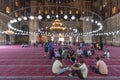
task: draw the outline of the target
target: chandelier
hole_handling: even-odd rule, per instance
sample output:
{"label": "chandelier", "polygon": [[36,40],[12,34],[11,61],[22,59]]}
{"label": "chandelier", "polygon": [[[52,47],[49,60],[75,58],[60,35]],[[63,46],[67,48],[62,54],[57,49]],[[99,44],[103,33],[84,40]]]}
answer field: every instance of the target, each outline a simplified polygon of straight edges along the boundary
{"label": "chandelier", "polygon": [[51,25],[50,30],[55,31],[66,31],[67,29],[67,27],[63,25],[63,23],[58,19],[57,19],[52,23],[52,27]]}
{"label": "chandelier", "polygon": [[9,29],[5,31],[4,32],[4,33],[9,35],[13,35],[15,33],[11,30]]}

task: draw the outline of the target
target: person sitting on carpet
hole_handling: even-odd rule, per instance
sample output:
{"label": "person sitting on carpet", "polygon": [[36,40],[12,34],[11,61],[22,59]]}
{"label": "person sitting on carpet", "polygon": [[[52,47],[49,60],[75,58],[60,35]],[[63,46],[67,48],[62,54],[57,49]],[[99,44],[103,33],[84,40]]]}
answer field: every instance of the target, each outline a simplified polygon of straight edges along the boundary
{"label": "person sitting on carpet", "polygon": [[55,74],[60,74],[64,72],[65,72],[71,68],[68,67],[64,68],[63,65],[62,57],[57,57],[57,60],[55,60],[52,66],[52,72]]}
{"label": "person sitting on carpet", "polygon": [[91,69],[96,73],[106,75],[108,74],[108,68],[105,62],[98,57],[96,57],[97,62],[96,65],[97,66],[90,66]]}
{"label": "person sitting on carpet", "polygon": [[83,51],[83,56],[84,54],[87,58],[88,56],[88,51],[86,47],[85,47]]}
{"label": "person sitting on carpet", "polygon": [[70,61],[74,63],[75,62],[77,62],[77,53],[74,52],[74,53],[70,55]]}
{"label": "person sitting on carpet", "polygon": [[60,57],[60,54],[57,48],[54,53],[55,53],[55,58]]}
{"label": "person sitting on carpet", "polygon": [[90,57],[92,56],[92,53],[90,49],[88,48],[87,54],[89,58]]}
{"label": "person sitting on carpet", "polygon": [[81,58],[83,53],[83,52],[82,48],[78,48],[76,52],[77,52],[78,59],[79,58]]}
{"label": "person sitting on carpet", "polygon": [[91,48],[91,54],[94,55],[95,55],[95,53],[94,48]]}
{"label": "person sitting on carpet", "polygon": [[109,49],[106,49],[106,50],[103,55],[102,57],[108,59],[110,59],[110,54]]}
{"label": "person sitting on carpet", "polygon": [[76,74],[74,73],[78,73],[77,74],[80,79],[84,79],[87,78],[88,73],[88,69],[86,65],[83,60],[82,58],[80,61],[80,63],[74,63],[71,67],[72,70],[71,73],[67,76],[72,77]]}
{"label": "person sitting on carpet", "polygon": [[22,44],[22,47],[29,47],[28,44]]}

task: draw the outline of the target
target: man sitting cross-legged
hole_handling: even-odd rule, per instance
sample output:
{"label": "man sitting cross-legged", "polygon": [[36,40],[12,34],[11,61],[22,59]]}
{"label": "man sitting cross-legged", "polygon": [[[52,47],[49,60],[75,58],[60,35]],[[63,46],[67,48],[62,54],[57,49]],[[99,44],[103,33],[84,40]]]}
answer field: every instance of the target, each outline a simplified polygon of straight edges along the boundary
{"label": "man sitting cross-legged", "polygon": [[96,57],[97,63],[96,61],[96,66],[90,66],[94,72],[99,74],[106,75],[108,74],[108,68],[105,62],[98,57]]}
{"label": "man sitting cross-legged", "polygon": [[71,67],[72,70],[71,73],[67,76],[72,77],[76,74],[74,73],[76,73],[80,79],[84,79],[87,78],[88,73],[88,69],[86,65],[82,59],[81,58],[80,63],[74,63]]}
{"label": "man sitting cross-legged", "polygon": [[52,72],[55,74],[60,74],[64,72],[65,72],[71,68],[68,67],[64,68],[63,64],[62,57],[57,57],[57,60],[54,61],[52,68]]}

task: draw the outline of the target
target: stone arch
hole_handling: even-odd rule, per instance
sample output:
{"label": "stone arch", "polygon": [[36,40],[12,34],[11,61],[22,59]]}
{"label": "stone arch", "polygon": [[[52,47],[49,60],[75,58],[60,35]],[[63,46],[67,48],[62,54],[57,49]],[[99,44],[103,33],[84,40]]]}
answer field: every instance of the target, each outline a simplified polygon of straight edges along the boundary
{"label": "stone arch", "polygon": [[[28,44],[29,42],[29,36],[27,35],[15,35],[15,44]],[[27,25],[22,25],[21,28],[21,30],[25,31],[29,31],[29,26]]]}

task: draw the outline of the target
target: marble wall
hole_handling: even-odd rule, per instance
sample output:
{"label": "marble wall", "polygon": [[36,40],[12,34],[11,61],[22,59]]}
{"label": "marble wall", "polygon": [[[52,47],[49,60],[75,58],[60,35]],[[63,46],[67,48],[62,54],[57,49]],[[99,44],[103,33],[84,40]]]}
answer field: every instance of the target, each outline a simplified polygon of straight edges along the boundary
{"label": "marble wall", "polygon": [[[120,30],[120,13],[117,14],[109,18],[107,18],[107,19],[103,21],[104,28],[104,32],[107,32]],[[117,46],[120,46],[120,32],[119,34],[109,35],[110,36],[105,36],[106,40],[106,43],[109,44]]]}
{"label": "marble wall", "polygon": [[[0,31],[6,31],[8,29],[7,24],[9,20],[9,16],[6,15],[0,12]],[[0,32],[0,45],[1,45],[5,44],[6,40],[6,35],[5,34],[1,34]],[[14,36],[13,35],[9,35],[9,41],[10,43],[14,43]]]}

